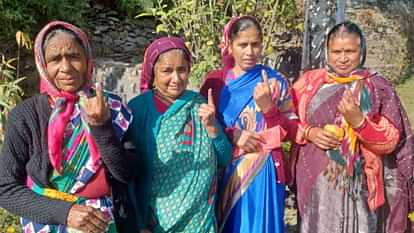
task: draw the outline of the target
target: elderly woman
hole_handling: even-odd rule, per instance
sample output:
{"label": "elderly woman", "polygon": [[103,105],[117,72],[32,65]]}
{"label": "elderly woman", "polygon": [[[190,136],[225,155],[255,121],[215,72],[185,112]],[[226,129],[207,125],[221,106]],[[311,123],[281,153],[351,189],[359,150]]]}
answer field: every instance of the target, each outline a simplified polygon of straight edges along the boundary
{"label": "elderly woman", "polygon": [[134,115],[134,119],[126,136],[135,146],[140,162],[135,165],[140,172],[132,186],[132,194],[136,196],[133,200],[136,205],[138,228],[144,232],[162,233],[173,232],[202,233],[212,233],[217,231],[214,210],[216,195],[216,179],[217,167],[225,165],[229,162],[231,155],[231,146],[222,130],[216,122],[214,103],[210,92],[207,104],[204,98],[194,92],[186,90],[188,82],[191,64],[191,56],[182,39],[174,37],[163,37],[150,44],[145,53],[143,66],[141,74],[141,86],[143,91],[147,91],[131,100],[128,104]]}
{"label": "elderly woman", "polygon": [[407,216],[413,209],[413,177],[414,157],[412,131],[405,112],[397,95],[390,82],[378,73],[363,67],[366,53],[365,40],[359,26],[350,22],[344,22],[333,27],[327,35],[326,49],[327,53],[327,64],[325,68],[306,72],[293,86],[300,120],[300,126],[297,140],[300,144],[296,167],[296,175],[299,209],[301,217],[301,232],[323,233],[338,232],[348,233],[355,232],[377,233],[388,232],[398,233],[413,232],[414,228],[409,222]]}
{"label": "elderly woman", "polygon": [[93,88],[90,82],[94,68],[90,46],[85,34],[78,28],[65,22],[54,21],[45,26],[37,36],[34,49],[36,65],[41,79],[41,93],[22,102],[10,113],[7,123],[5,139],[0,158],[0,206],[22,217],[23,232],[61,233],[66,232],[117,232],[114,222],[114,216],[111,183],[116,182],[126,183],[133,178],[133,170],[134,156],[125,152],[120,141],[132,118],[117,96],[102,91],[101,85]]}

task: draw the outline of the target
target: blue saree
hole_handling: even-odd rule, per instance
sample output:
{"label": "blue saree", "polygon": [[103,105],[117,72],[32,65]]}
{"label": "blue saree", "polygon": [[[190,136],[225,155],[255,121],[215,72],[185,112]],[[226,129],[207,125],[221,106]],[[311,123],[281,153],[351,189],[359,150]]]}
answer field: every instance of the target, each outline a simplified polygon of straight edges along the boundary
{"label": "blue saree", "polygon": [[[221,199],[218,205],[218,216],[220,220],[220,231],[227,233],[284,233],[284,209],[285,185],[277,182],[277,174],[273,160],[270,152],[254,153],[243,154],[232,162],[226,169],[220,184]],[[269,77],[270,87],[273,89],[278,89],[280,93],[276,103],[278,107],[285,104],[285,99],[291,101],[288,89],[288,82],[279,73],[272,69],[261,65],[256,66],[236,79],[228,81],[220,93],[220,100],[219,111],[220,119],[226,128],[236,128],[253,131],[259,133],[266,130],[266,126],[263,115],[260,111],[255,103],[253,96],[254,89],[258,82],[262,82],[261,75],[262,68],[266,71]]]}

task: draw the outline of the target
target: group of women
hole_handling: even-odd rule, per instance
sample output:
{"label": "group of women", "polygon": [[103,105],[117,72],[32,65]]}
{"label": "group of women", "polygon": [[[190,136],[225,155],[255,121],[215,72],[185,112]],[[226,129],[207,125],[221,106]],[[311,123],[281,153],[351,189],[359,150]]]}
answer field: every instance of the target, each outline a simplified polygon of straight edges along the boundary
{"label": "group of women", "polygon": [[[263,37],[261,27],[253,16],[232,17],[225,27],[221,46],[222,68],[208,73],[199,93],[187,90],[192,61],[190,52],[181,38],[163,37],[152,42],[145,51],[141,74],[141,93],[125,106],[119,97],[103,90],[101,85],[92,85],[91,80],[94,67],[90,45],[84,33],[76,27],[64,22],[54,21],[45,26],[37,36],[34,49],[36,64],[41,80],[41,93],[20,103],[9,115],[0,161],[0,206],[20,216],[24,233],[105,232],[170,233],[174,232],[276,233],[285,232],[284,219],[285,184],[296,185],[300,219],[300,230],[304,233],[345,233],[358,232],[375,233],[388,232],[397,233],[414,232],[414,226],[408,219],[408,213],[414,209],[413,182],[414,149],[411,126],[392,85],[378,73],[364,67],[366,44],[362,31],[352,22],[343,22],[330,29],[326,41],[326,67],[305,72],[291,87],[288,81],[277,71],[260,63]],[[291,143],[291,153],[288,160],[282,150],[282,143],[286,141]]]}

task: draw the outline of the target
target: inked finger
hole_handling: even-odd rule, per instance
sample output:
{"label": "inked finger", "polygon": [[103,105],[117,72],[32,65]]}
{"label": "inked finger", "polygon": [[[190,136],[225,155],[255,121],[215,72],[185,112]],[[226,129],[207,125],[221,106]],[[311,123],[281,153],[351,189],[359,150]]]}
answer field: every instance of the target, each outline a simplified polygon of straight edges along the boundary
{"label": "inked finger", "polygon": [[213,93],[212,95],[212,90],[210,87],[208,90],[208,104],[209,106],[213,106],[213,107],[215,106],[214,102]]}

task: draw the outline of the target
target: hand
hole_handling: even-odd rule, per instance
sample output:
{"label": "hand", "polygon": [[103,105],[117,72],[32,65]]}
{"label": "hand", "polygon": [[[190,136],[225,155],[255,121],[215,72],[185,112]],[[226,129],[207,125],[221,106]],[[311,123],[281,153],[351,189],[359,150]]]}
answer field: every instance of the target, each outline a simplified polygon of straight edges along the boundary
{"label": "hand", "polygon": [[67,220],[67,226],[73,228],[80,230],[84,232],[93,233],[104,233],[108,225],[109,219],[100,211],[92,207],[75,204],[70,208]]}
{"label": "hand", "polygon": [[207,130],[208,133],[210,137],[215,137],[217,134],[216,124],[216,120],[215,116],[216,114],[216,110],[212,93],[211,87],[208,91],[208,100],[207,104],[201,104],[199,110],[199,116],[203,125]]}
{"label": "hand", "polygon": [[334,134],[331,133],[323,130],[323,129],[318,127],[315,127],[311,128],[308,134],[307,140],[311,141],[314,144],[318,147],[324,150],[327,150],[337,148],[341,143]]}
{"label": "hand", "polygon": [[275,106],[275,104],[272,99],[272,94],[270,86],[268,79],[268,76],[265,70],[262,70],[262,82],[258,83],[255,88],[254,95],[254,99],[256,103],[263,113],[267,113],[270,110]]}
{"label": "hand", "polygon": [[345,91],[341,101],[339,102],[338,107],[338,111],[344,116],[345,120],[349,123],[351,127],[356,128],[360,126],[364,119],[364,116],[357,104],[357,102],[353,96],[351,91],[348,89]]}
{"label": "hand", "polygon": [[256,152],[260,151],[261,143],[263,143],[263,140],[257,133],[246,130],[235,129],[234,133],[233,142],[240,148],[245,152],[249,153]]}
{"label": "hand", "polygon": [[110,110],[104,98],[102,87],[102,84],[98,83],[97,82],[96,89],[96,96],[90,98],[86,97],[85,104],[85,108],[84,108],[86,115],[86,119],[88,123],[89,124],[95,126],[103,125],[111,116],[110,114]]}
{"label": "hand", "polygon": [[139,232],[141,233],[152,233],[150,230],[144,229]]}

